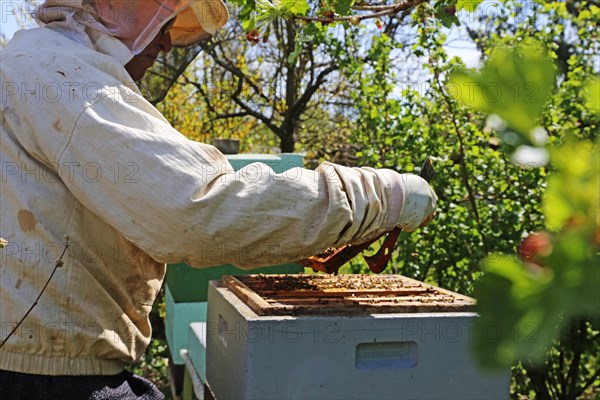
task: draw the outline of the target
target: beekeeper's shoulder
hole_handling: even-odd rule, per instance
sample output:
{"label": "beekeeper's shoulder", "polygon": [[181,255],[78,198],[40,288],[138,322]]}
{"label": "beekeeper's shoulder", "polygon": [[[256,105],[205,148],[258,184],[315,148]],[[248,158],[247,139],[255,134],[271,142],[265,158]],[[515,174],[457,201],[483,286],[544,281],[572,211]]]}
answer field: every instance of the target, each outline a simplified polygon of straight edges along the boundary
{"label": "beekeeper's shoulder", "polygon": [[32,152],[43,151],[48,162],[56,162],[64,150],[84,113],[95,116],[98,123],[118,116],[123,120],[129,121],[132,114],[139,115],[143,123],[154,114],[161,115],[142,96],[120,61],[113,56],[97,51],[92,44],[88,46],[50,28],[36,28],[17,32],[1,53],[1,76],[0,111],[15,130],[23,145]]}
{"label": "beekeeper's shoulder", "polygon": [[40,91],[39,96],[43,96],[42,102],[46,104],[55,103],[70,104],[71,109],[84,108],[97,102],[107,96],[128,98],[141,96],[139,90],[129,77],[121,62],[113,56],[96,50],[91,44],[87,45],[72,39],[64,34],[48,28],[35,28],[27,30],[18,31],[2,52],[4,79],[14,82],[22,82],[27,88],[31,86]]}

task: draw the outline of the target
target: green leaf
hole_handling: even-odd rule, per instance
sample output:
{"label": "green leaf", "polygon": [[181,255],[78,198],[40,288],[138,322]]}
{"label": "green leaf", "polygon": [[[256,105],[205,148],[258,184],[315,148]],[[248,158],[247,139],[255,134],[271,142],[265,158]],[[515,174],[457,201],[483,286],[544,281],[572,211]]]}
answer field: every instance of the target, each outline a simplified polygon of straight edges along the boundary
{"label": "green leaf", "polygon": [[449,15],[444,12],[442,12],[438,14],[438,18],[439,18],[443,26],[447,28],[451,28],[454,25],[460,26],[460,22],[457,16],[455,15]]}
{"label": "green leaf", "polygon": [[242,22],[242,27],[246,32],[254,28],[256,23],[256,20],[252,18]]}
{"label": "green leaf", "polygon": [[335,4],[335,12],[338,14],[342,16],[346,16],[350,13],[353,0],[338,0]]}
{"label": "green leaf", "polygon": [[585,85],[584,89],[586,100],[586,107],[587,107],[594,112],[600,114],[600,78],[595,78],[588,81]]}
{"label": "green leaf", "polygon": [[302,43],[300,40],[296,40],[296,45],[294,51],[289,55],[287,60],[289,64],[294,64],[297,57],[298,57],[302,50]]}
{"label": "green leaf", "polygon": [[307,0],[281,0],[282,8],[288,12],[297,15],[305,15],[309,8]]}
{"label": "green leaf", "polygon": [[[479,360],[485,366],[489,368],[511,365],[517,358],[524,357],[538,361],[543,355],[543,348],[550,343],[555,333],[554,329],[558,316],[547,311],[542,301],[553,279],[551,271],[543,271],[537,275],[532,273],[519,261],[513,257],[500,254],[492,254],[483,261],[484,276],[476,283],[475,296],[478,300],[477,310],[480,315],[481,333],[475,335],[474,347]],[[485,333],[492,327],[499,333],[492,339]]]}
{"label": "green leaf", "polygon": [[524,248],[532,255],[531,264],[525,264],[510,255],[492,254],[483,261],[482,269],[486,274],[476,283],[475,296],[478,300],[477,310],[481,317],[481,326],[486,327],[495,323],[502,334],[494,341],[475,336],[475,348],[480,361],[487,366],[511,365],[517,359],[530,359],[539,362],[560,331],[573,318],[597,313],[600,308],[600,297],[597,292],[600,285],[600,261],[598,253],[598,230],[600,195],[598,188],[600,177],[600,165],[598,161],[598,148],[588,141],[569,140],[559,147],[552,149],[551,154],[555,169],[549,179],[543,206],[546,224],[556,232],[540,234]]}
{"label": "green leaf", "polygon": [[232,3],[242,7],[247,5],[247,3],[248,3],[252,2],[250,3],[254,4],[254,1],[248,0],[231,0]]}
{"label": "green leaf", "polygon": [[458,0],[456,4],[456,6],[457,10],[461,10],[463,9],[469,12],[474,12],[475,10],[482,1],[483,0]]}
{"label": "green leaf", "polygon": [[238,15],[238,17],[241,21],[245,22],[249,19],[253,19],[252,14],[256,9],[256,4],[254,0],[248,0],[246,3],[241,9]]}
{"label": "green leaf", "polygon": [[449,93],[469,107],[490,114],[497,114],[506,122],[509,128],[519,134],[528,143],[533,143],[530,136],[532,129],[536,127],[542,112],[555,86],[556,74],[555,68],[551,60],[545,53],[540,43],[533,41],[527,41],[513,48],[502,47],[495,49],[488,61],[480,71],[466,70],[457,70],[452,72],[448,86]]}
{"label": "green leaf", "polygon": [[285,15],[287,12],[284,8],[280,0],[275,0],[272,2],[268,0],[258,0],[255,2],[256,10],[255,22],[256,27],[260,29],[264,26],[267,25],[276,19]]}
{"label": "green leaf", "polygon": [[557,171],[548,179],[548,186],[544,197],[543,208],[548,228],[554,230],[561,229],[570,219],[583,217],[588,220],[594,221],[600,199],[600,194],[597,186],[600,179],[600,168],[598,164],[598,150],[591,142],[583,141],[569,141],[557,148],[551,150],[551,160]]}

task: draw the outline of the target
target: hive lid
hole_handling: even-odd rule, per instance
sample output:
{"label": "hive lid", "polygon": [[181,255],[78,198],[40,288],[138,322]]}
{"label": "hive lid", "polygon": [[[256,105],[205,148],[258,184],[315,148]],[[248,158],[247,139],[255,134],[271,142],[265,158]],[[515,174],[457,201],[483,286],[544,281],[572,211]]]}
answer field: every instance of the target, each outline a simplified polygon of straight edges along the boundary
{"label": "hive lid", "polygon": [[223,276],[223,282],[230,290],[258,315],[309,315],[313,316],[324,315],[338,315],[345,316],[390,313],[411,313],[456,312],[472,311],[476,301],[469,297],[398,275],[290,275],[273,275],[257,274],[253,275]]}

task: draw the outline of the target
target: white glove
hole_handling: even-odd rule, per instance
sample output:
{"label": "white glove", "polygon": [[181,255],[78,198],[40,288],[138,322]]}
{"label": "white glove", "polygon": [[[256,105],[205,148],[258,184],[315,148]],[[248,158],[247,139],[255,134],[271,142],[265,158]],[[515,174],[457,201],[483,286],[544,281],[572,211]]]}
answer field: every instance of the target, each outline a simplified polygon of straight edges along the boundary
{"label": "white glove", "polygon": [[416,175],[410,174],[401,174],[401,179],[404,184],[405,190],[404,202],[402,210],[398,219],[398,226],[406,231],[413,231],[418,228],[424,226],[432,220],[435,212],[437,197],[434,191],[424,179]]}

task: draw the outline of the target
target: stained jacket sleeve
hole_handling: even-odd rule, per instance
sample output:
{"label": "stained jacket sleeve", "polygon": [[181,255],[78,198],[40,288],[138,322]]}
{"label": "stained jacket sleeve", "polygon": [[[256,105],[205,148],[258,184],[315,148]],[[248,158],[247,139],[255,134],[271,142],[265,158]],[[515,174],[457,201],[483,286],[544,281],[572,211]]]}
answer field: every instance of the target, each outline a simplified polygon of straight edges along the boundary
{"label": "stained jacket sleeve", "polygon": [[265,164],[253,164],[235,172],[222,154],[212,146],[189,140],[172,128],[153,107],[141,99],[132,102],[112,93],[86,108],[79,117],[67,144],[57,160],[58,165],[76,166],[86,172],[69,176],[69,168],[61,168],[62,178],[77,199],[119,231],[129,240],[160,262],[186,262],[197,267],[228,263],[247,268],[297,260],[320,252],[328,247],[363,241],[393,227],[402,208],[402,183],[394,181],[398,175],[391,171],[366,168],[351,168],[325,163],[315,170],[296,168],[277,175]]}

